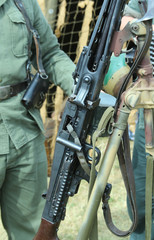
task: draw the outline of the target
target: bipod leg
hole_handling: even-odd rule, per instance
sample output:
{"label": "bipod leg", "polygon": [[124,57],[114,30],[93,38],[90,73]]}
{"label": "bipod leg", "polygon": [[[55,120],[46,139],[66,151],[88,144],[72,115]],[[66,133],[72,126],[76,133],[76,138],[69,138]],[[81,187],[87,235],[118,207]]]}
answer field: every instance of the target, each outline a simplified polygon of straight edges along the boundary
{"label": "bipod leg", "polygon": [[125,104],[124,104],[118,114],[118,118],[115,124],[114,125],[114,129],[112,134],[110,138],[103,158],[101,161],[101,165],[94,185],[89,201],[87,207],[83,220],[83,221],[78,233],[77,240],[88,240],[91,230],[93,226],[94,219],[96,218],[97,211],[103,195],[109,176],[119,147],[121,140],[122,137],[127,125],[127,122],[130,111]]}

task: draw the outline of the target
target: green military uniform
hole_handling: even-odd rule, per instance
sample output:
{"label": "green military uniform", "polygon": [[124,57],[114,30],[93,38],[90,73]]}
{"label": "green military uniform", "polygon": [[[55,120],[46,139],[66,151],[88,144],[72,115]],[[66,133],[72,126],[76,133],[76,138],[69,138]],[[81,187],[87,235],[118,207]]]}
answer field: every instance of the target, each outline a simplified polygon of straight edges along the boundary
{"label": "green military uniform", "polygon": [[[46,191],[47,169],[47,163],[44,145],[43,126],[39,110],[34,108],[27,110],[21,103],[21,99],[25,91],[19,93],[15,96],[0,102],[0,192],[0,201],[3,223],[8,234],[10,240],[29,240],[33,238],[39,226],[43,209],[45,203],[40,194]],[[29,35],[32,40],[27,29],[25,21],[21,13],[15,5],[13,0],[0,0],[0,30],[1,34],[0,41],[0,87],[15,84],[25,80],[26,76],[26,63],[28,59],[28,47]],[[40,36],[40,40],[43,64],[51,82],[61,87],[68,96],[71,92],[73,83],[72,74],[74,69],[74,65],[64,52],[60,50],[59,45],[44,17],[36,0],[23,0],[24,6],[33,26],[38,32]],[[32,64],[36,68],[35,46],[32,42]]]}
{"label": "green military uniform", "polygon": [[[144,122],[143,109],[139,109],[139,119],[136,128],[135,139],[133,153],[133,157],[132,161],[134,173],[136,188],[136,196],[138,215],[138,225],[135,231],[131,234],[130,239],[133,240],[145,240],[145,191],[146,171],[146,162],[145,141],[145,135]],[[141,16],[137,0],[131,0],[128,5],[125,9],[125,15],[127,16],[131,16],[137,18],[141,18]],[[154,240],[154,214],[152,210],[152,235],[151,239]],[[152,201],[152,208],[154,211],[154,201]],[[128,206],[129,213],[131,216],[131,211],[129,205]]]}
{"label": "green military uniform", "polygon": [[125,6],[124,14],[125,16],[129,16],[134,17],[139,19],[140,17],[141,19],[141,15],[138,3],[138,0],[130,0],[128,5]]}

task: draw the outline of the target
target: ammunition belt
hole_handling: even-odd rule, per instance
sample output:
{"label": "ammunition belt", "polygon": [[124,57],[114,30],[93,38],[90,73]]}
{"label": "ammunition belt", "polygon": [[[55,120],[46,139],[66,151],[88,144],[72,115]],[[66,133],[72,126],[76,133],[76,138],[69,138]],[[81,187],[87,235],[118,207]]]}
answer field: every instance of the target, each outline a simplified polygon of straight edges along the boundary
{"label": "ammunition belt", "polygon": [[150,46],[150,59],[153,66],[153,77],[154,75],[154,31],[152,37],[152,38]]}

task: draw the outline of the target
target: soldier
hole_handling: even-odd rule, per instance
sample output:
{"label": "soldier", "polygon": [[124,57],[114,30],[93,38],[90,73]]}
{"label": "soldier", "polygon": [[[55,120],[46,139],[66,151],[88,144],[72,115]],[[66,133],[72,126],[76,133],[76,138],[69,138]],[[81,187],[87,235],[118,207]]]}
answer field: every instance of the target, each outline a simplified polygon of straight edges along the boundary
{"label": "soldier", "polygon": [[[145,140],[145,133],[144,124],[143,109],[140,109],[139,112],[138,122],[136,128],[134,147],[133,153],[133,157],[132,161],[134,173],[136,188],[136,195],[138,214],[138,224],[136,230],[131,234],[130,239],[133,240],[145,240],[145,191],[146,169],[146,161]],[[141,18],[141,15],[139,7],[138,2],[137,0],[131,0],[127,6],[126,6],[122,24],[124,25],[127,22],[134,18]],[[151,239],[154,239],[154,212],[152,215],[152,232]],[[129,208],[129,204],[128,206],[129,213],[131,216],[131,211]],[[154,206],[154,201],[152,201],[152,209]],[[153,26],[153,31],[154,29],[154,24]],[[154,37],[154,32],[153,34],[153,39]]]}
{"label": "soldier", "polygon": [[[45,202],[41,196],[43,192],[46,192],[47,186],[47,163],[46,154],[44,146],[43,126],[40,114],[39,109],[33,107],[26,109],[21,100],[27,88],[29,80],[29,72],[27,64],[31,61],[33,67],[37,69],[37,64],[35,44],[32,38],[32,34],[28,31],[25,19],[20,11],[12,0],[0,0],[0,27],[1,31],[0,46],[0,125],[0,200],[2,219],[3,224],[8,235],[9,240],[29,240],[33,238],[38,229]],[[60,48],[56,38],[44,17],[36,0],[22,0],[26,12],[34,29],[36,29],[39,35],[40,47],[42,54],[42,61],[50,82],[60,86],[68,96],[70,95],[73,83],[72,73],[74,69],[74,65],[68,57]]]}
{"label": "soldier", "polygon": [[[133,153],[133,157],[132,161],[134,173],[136,189],[136,196],[138,215],[138,224],[136,230],[131,234],[130,239],[133,240],[145,240],[145,193],[146,171],[146,156],[147,156],[145,148],[145,137],[144,118],[143,109],[139,109],[138,114],[137,112],[138,118],[137,116],[138,121],[136,127],[134,146]],[[126,24],[130,21],[131,21],[135,18],[139,19],[142,17],[139,6],[138,1],[139,0],[131,0],[128,5],[126,5],[124,13],[124,17],[122,18],[121,29],[123,29]],[[105,90],[109,91],[109,86],[113,83],[108,84],[109,81],[113,79],[119,83],[120,78],[116,79],[115,78],[117,77],[114,77],[114,73],[116,73],[115,69],[120,71],[120,65],[122,70],[126,73],[126,69],[122,61],[122,65],[121,63],[121,58],[112,57],[110,67],[108,73],[110,73],[106,75],[104,87]],[[152,238],[150,239],[154,239],[154,212],[152,215]],[[128,201],[128,208],[129,214],[131,217],[131,210]],[[154,48],[150,47],[151,51],[151,56],[153,55],[153,49]],[[153,38],[152,39],[151,46],[152,46],[154,38],[154,32],[153,34]],[[152,207],[154,207],[154,201],[152,201]],[[152,63],[153,65],[153,58],[151,57]],[[112,88],[110,87],[110,88],[110,92]],[[116,66],[119,67],[116,69]]]}

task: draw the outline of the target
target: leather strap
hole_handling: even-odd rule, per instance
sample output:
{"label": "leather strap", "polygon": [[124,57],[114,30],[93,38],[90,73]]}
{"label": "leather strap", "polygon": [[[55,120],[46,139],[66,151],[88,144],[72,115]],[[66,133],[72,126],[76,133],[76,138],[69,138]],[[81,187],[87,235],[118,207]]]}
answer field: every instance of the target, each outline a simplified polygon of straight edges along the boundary
{"label": "leather strap", "polygon": [[[132,211],[133,221],[131,226],[127,231],[123,231],[117,228],[113,223],[110,208],[108,202],[110,198],[110,193],[112,188],[111,184],[107,183],[104,193],[102,197],[103,207],[104,218],[107,226],[112,233],[120,237],[124,237],[129,235],[129,234],[133,232],[136,227],[137,223],[137,213],[136,200],[135,187],[135,183],[132,166],[131,161],[130,152],[130,148],[128,132],[128,128],[127,126],[117,153],[119,161],[120,168],[124,181],[127,193]],[[104,113],[98,125],[98,129],[94,132],[92,141],[93,143],[93,149],[96,149],[95,148],[95,144],[98,137],[104,132],[108,125],[109,121],[112,122],[113,118],[114,109],[110,106]],[[91,174],[90,181],[89,196],[90,196],[94,183],[96,176],[95,171],[96,173],[95,166],[95,151],[93,150],[93,161],[94,161],[91,168]]]}
{"label": "leather strap", "polygon": [[[133,64],[132,65],[130,70],[123,83],[124,84],[122,84],[117,97],[115,107],[115,119],[121,101],[121,97],[122,93],[126,90],[128,83],[131,77],[135,71],[137,67],[147,52],[149,48],[152,38],[152,21],[151,19],[144,22],[146,27],[146,35],[145,40],[143,46],[139,52]],[[144,9],[144,14],[146,11],[144,8],[146,0],[145,2],[145,0],[142,1],[140,1],[140,6],[141,4],[142,9]]]}
{"label": "leather strap", "polygon": [[125,185],[127,191],[127,195],[129,200],[132,212],[133,219],[132,220],[132,224],[128,231],[122,231],[117,228],[113,223],[111,215],[110,208],[108,203],[109,197],[109,193],[105,194],[105,198],[103,195],[103,208],[104,216],[107,226],[111,232],[120,237],[125,237],[131,234],[135,229],[137,225],[137,210],[136,203],[135,184],[133,172],[130,155],[130,149],[128,133],[128,130],[127,127],[124,133],[122,141],[120,145],[117,153],[119,161],[120,168],[121,170]]}
{"label": "leather strap", "polygon": [[[24,7],[21,1],[22,0],[14,0],[14,2],[17,7],[22,14],[25,20],[28,31],[32,33],[36,49],[36,59],[38,71],[41,74],[39,75],[43,75],[47,76],[47,75],[43,66],[42,60],[42,56],[40,47],[39,38],[40,38],[38,33],[36,29],[34,29]],[[30,59],[31,51],[30,46],[29,48],[29,57]]]}
{"label": "leather strap", "polygon": [[0,87],[0,101],[7,99],[16,95],[20,92],[21,92],[27,88],[29,81],[27,80],[22,82],[21,82],[17,84],[12,85],[8,85]]}

